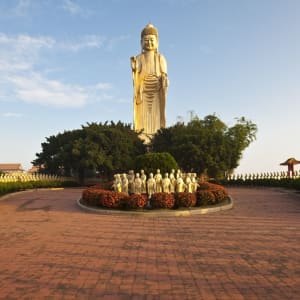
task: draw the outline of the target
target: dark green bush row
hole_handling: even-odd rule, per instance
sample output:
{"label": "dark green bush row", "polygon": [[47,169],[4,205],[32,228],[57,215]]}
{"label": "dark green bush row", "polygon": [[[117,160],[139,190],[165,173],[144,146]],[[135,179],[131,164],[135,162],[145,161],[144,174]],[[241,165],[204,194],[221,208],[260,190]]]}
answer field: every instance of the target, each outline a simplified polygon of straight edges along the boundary
{"label": "dark green bush row", "polygon": [[67,187],[71,187],[78,186],[78,183],[74,181],[66,181],[52,180],[46,181],[48,180],[44,180],[42,181],[38,181],[18,182],[7,182],[5,183],[1,182],[0,185],[0,196],[6,194],[15,192],[29,189],[44,188],[52,188]]}
{"label": "dark green bush row", "polygon": [[223,181],[222,184],[224,185],[228,185],[249,186],[254,186],[275,187],[279,187],[300,190],[300,178],[291,178],[271,179],[266,178],[264,179],[252,179],[254,180],[249,179],[243,180],[244,179],[231,180]]}

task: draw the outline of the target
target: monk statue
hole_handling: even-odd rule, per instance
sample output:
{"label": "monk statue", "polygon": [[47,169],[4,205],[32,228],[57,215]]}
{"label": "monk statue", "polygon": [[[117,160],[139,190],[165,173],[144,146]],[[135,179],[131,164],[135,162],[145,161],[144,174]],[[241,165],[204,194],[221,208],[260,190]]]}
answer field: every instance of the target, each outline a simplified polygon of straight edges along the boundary
{"label": "monk statue", "polygon": [[140,174],[138,173],[137,172],[134,180],[134,193],[137,194],[141,194],[142,190],[141,192],[142,185],[142,181],[140,177]]}
{"label": "monk statue", "polygon": [[153,173],[150,173],[149,175],[149,179],[147,181],[147,188],[148,196],[150,199],[153,193],[154,195],[156,188],[156,183],[154,177],[153,178]]}
{"label": "monk statue", "polygon": [[160,172],[160,169],[157,169],[157,172],[154,177],[155,181],[155,192],[157,192],[158,193],[163,191],[162,188],[162,176]]}
{"label": "monk statue", "polygon": [[168,83],[167,72],[167,66],[165,58],[158,51],[158,31],[152,24],[148,24],[141,32],[141,39],[142,53],[131,58],[131,63],[134,91],[134,131],[143,131],[140,137],[149,143],[151,137],[161,128],[166,126],[165,108]]}

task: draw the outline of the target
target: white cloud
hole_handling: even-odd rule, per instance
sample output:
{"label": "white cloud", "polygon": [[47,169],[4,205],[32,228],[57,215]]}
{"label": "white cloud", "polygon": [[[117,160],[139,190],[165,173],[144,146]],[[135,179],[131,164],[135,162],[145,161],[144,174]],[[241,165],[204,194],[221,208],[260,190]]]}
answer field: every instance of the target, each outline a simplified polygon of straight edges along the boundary
{"label": "white cloud", "polygon": [[105,38],[100,36],[94,35],[87,35],[76,41],[57,42],[57,47],[62,49],[67,50],[73,51],[75,52],[81,50],[85,48],[101,48],[105,40]]}
{"label": "white cloud", "polygon": [[111,83],[101,83],[101,82],[97,84],[96,83],[95,88],[98,90],[108,90],[112,88],[112,87]]}
{"label": "white cloud", "polygon": [[32,3],[32,1],[30,0],[19,0],[15,8],[14,7],[14,11],[15,15],[19,16],[23,16],[27,15],[28,10],[30,7]]}
{"label": "white cloud", "polygon": [[33,64],[37,61],[39,54],[42,49],[46,49],[53,48],[55,44],[55,40],[49,37],[32,37],[27,35],[10,36],[0,32],[0,71],[6,71],[11,72],[28,70],[32,68]]}
{"label": "white cloud", "polygon": [[51,37],[45,36],[33,37],[25,34],[14,36],[10,36],[0,32],[0,64],[7,61],[7,57],[12,62],[19,60],[19,63],[22,62],[21,65],[24,65],[24,61],[29,62],[36,59],[40,51],[50,49],[69,51],[76,51],[83,50],[86,48],[101,48],[106,38],[96,35],[87,35],[80,38],[76,41],[57,41]]}
{"label": "white cloud", "polygon": [[92,16],[92,11],[89,10],[82,7],[78,4],[73,1],[69,0],[64,0],[63,3],[62,8],[66,11],[72,15],[78,15],[84,17],[89,17],[91,14]]}
{"label": "white cloud", "polygon": [[24,115],[20,113],[6,112],[7,113],[3,113],[2,116],[6,118],[18,118],[23,116]]}
{"label": "white cloud", "polygon": [[53,77],[55,73],[50,71],[59,68],[61,74],[63,71],[63,64],[56,65],[55,60],[48,64],[47,56],[50,54],[52,58],[54,54],[59,56],[60,51],[84,51],[84,49],[101,47],[104,39],[95,35],[90,35],[80,38],[76,41],[61,42],[47,36],[34,37],[29,35],[9,35],[0,32],[0,101],[22,101],[28,103],[51,106],[59,108],[70,107],[76,108],[84,106],[88,102],[114,100],[115,98],[112,84],[105,82],[100,82],[94,85],[81,86],[77,84],[72,84]]}
{"label": "white cloud", "polygon": [[29,103],[35,103],[48,106],[61,107],[59,108],[68,107],[81,107],[85,105],[88,98],[88,96],[85,90],[79,86],[64,84],[56,80],[50,80],[44,77],[39,74],[32,74],[26,77],[17,76],[13,76],[9,78],[11,82],[15,87],[15,91],[18,98],[23,101]]}

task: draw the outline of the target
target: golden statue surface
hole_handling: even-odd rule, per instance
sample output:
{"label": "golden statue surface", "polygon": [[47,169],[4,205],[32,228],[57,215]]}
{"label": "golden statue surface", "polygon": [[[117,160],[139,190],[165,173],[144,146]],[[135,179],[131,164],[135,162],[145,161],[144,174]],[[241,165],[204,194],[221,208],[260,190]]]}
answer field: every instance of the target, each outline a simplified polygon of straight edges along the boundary
{"label": "golden statue surface", "polygon": [[134,130],[137,131],[143,130],[141,137],[147,142],[159,129],[166,126],[166,119],[165,112],[167,88],[168,88],[167,65],[166,61],[163,55],[158,52],[158,31],[152,24],[148,24],[141,32],[141,41],[142,53],[131,58],[131,64],[133,80],[134,94]]}

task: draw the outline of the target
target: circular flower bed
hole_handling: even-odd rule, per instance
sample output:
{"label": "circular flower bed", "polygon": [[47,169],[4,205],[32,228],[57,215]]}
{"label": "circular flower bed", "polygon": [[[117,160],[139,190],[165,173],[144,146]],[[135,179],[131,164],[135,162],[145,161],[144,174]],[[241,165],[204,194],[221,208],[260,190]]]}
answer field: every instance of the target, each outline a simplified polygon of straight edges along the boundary
{"label": "circular flower bed", "polygon": [[[155,209],[160,208],[167,208],[169,209],[181,207],[188,207],[214,205],[226,201],[229,197],[227,192],[223,186],[218,185],[205,182],[206,183],[199,183],[198,190],[194,193],[181,192],[179,193],[154,193],[149,200],[150,202],[151,208]],[[87,205],[91,206],[115,209],[142,209],[146,207],[148,202],[148,198],[147,194],[131,194],[131,195],[103,189],[98,186],[93,186],[84,190],[82,194],[82,202]]]}

